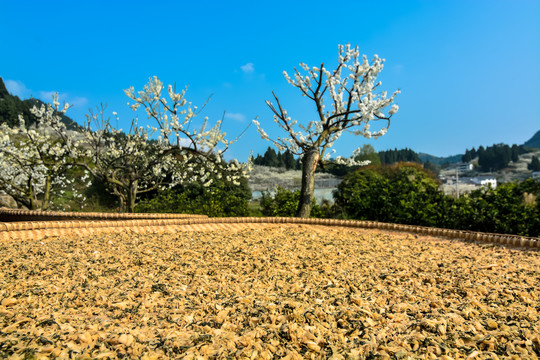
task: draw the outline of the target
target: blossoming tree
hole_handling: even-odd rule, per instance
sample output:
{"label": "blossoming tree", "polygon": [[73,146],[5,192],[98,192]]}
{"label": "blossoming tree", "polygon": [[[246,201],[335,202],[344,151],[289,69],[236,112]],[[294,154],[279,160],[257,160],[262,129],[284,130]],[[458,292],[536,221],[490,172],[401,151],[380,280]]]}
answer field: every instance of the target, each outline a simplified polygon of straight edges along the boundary
{"label": "blossoming tree", "polygon": [[132,86],[124,92],[131,100],[130,108],[135,111],[143,107],[152,125],[145,128],[139,125],[133,120],[129,131],[125,133],[111,125],[109,118],[105,117],[103,106],[97,114],[90,114],[84,131],[85,155],[81,157],[84,161],[80,164],[85,167],[96,177],[101,179],[112,193],[119,197],[121,205],[125,204],[127,212],[133,212],[139,198],[143,194],[191,181],[209,186],[213,180],[212,174],[217,174],[218,178],[224,176],[229,180],[235,182],[247,171],[247,166],[243,166],[236,161],[228,163],[222,160],[222,154],[232,142],[225,139],[225,133],[221,132],[221,121],[210,128],[206,117],[197,129],[194,120],[199,110],[185,99],[185,89],[178,93],[173,85],[168,86],[167,95],[163,95],[164,85],[158,78],[154,77],[137,94]]}
{"label": "blossoming tree", "polygon": [[142,107],[153,125],[145,128],[137,125],[137,120],[132,120],[130,131],[124,132],[111,126],[110,118],[105,116],[103,107],[95,114],[88,115],[86,126],[70,132],[60,118],[68,110],[68,104],[60,109],[57,96],[52,100],[54,104],[31,109],[38,119],[37,127],[27,128],[21,116],[19,127],[11,128],[5,124],[0,127],[0,188],[31,209],[48,210],[52,194],[61,194],[66,187],[73,191],[71,181],[64,175],[71,167],[82,167],[105,184],[108,190],[119,198],[126,211],[133,212],[138,200],[142,194],[187,182],[198,182],[208,187],[213,180],[223,178],[235,184],[249,169],[249,164],[243,165],[235,161],[227,162],[222,159],[222,155],[233,141],[228,141],[221,129],[221,120],[209,127],[207,117],[197,127],[194,119],[200,111],[185,100],[185,89],[178,93],[172,85],[168,86],[167,95],[163,94],[163,83],[154,76],[142,90],[136,93],[133,87],[124,91],[132,101],[131,108],[135,111]]}
{"label": "blossoming tree", "polygon": [[[291,119],[274,92],[275,105],[272,101],[265,101],[274,114],[274,120],[288,135],[271,140],[258,122],[254,121],[263,139],[272,141],[280,151],[287,149],[302,158],[302,176],[301,195],[297,211],[298,217],[310,217],[314,188],[314,174],[319,163],[332,155],[328,151],[345,131],[368,138],[376,138],[385,134],[390,125],[390,118],[398,111],[398,105],[392,104],[399,90],[388,97],[386,91],[376,92],[381,83],[375,81],[383,68],[384,60],[375,55],[370,63],[365,55],[361,56],[357,46],[353,48],[349,44],[345,46],[339,45],[339,63],[335,70],[331,71],[326,69],[322,63],[320,67],[310,67],[303,63],[299,64],[305,72],[304,76],[296,69],[292,78],[284,70],[284,76],[291,85],[299,89],[302,95],[310,99],[315,105],[317,119],[305,125]],[[382,128],[376,131],[370,131],[371,121],[384,121]],[[337,161],[354,164],[354,155],[348,161],[338,156]],[[326,110],[324,102],[331,102],[331,109]],[[391,105],[390,109],[385,114],[385,109]]]}
{"label": "blossoming tree", "polygon": [[[67,130],[66,125],[61,121],[61,117],[70,106],[66,103],[61,109],[58,99],[58,95],[53,95],[53,105],[43,105],[38,108],[34,106],[30,111],[37,119],[37,123],[29,127],[26,126],[24,118],[19,114],[19,125],[11,128],[5,123],[0,126],[0,188],[18,202],[31,209],[48,210],[53,196],[59,195],[71,186],[71,180],[66,176],[66,172],[73,166],[70,150],[73,146],[72,131]],[[83,195],[75,193],[76,198]]]}

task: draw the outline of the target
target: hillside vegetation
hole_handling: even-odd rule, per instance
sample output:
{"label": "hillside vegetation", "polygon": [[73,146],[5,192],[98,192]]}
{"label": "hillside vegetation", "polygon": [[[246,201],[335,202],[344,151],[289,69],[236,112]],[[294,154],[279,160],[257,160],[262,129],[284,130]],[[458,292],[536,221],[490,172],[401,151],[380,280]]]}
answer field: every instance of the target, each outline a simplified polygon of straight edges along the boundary
{"label": "hillside vegetation", "polygon": [[534,134],[533,137],[524,143],[524,146],[531,147],[535,148],[540,149],[540,130]]}
{"label": "hillside vegetation", "polygon": [[[19,125],[18,116],[22,115],[25,120],[25,124],[28,126],[35,124],[37,120],[35,116],[29,111],[33,106],[40,107],[45,104],[43,101],[34,98],[22,100],[17,96],[14,96],[9,93],[1,77],[0,78],[0,124],[5,123],[12,127]],[[61,116],[62,120],[70,130],[78,129],[79,125],[67,116],[62,114]]]}

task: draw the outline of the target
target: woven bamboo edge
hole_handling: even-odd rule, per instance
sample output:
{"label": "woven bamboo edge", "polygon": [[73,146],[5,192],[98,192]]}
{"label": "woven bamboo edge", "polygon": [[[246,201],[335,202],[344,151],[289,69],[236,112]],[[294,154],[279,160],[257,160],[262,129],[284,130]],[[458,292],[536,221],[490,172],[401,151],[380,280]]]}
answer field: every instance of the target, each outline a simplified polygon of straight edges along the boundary
{"label": "woven bamboo edge", "polygon": [[204,216],[194,216],[182,218],[177,214],[171,214],[176,218],[144,218],[124,220],[112,217],[107,220],[44,221],[0,223],[0,234],[4,233],[2,238],[8,237],[12,238],[17,237],[17,232],[29,231],[37,232],[41,230],[62,229],[100,229],[104,230],[121,228],[160,227],[212,224],[298,224],[385,230],[468,241],[472,241],[535,249],[540,249],[540,238],[518,236],[514,235],[486,233],[461,230],[456,230],[418,226],[355,220],[301,218],[279,217],[272,218],[250,217],[209,218]]}
{"label": "woven bamboo edge", "polygon": [[152,213],[110,213],[88,212],[65,212],[43,211],[24,210],[0,209],[0,222],[5,221],[9,222],[16,221],[41,221],[74,220],[123,220],[146,219],[175,219],[198,218],[207,218],[207,215],[189,214],[174,214]]}

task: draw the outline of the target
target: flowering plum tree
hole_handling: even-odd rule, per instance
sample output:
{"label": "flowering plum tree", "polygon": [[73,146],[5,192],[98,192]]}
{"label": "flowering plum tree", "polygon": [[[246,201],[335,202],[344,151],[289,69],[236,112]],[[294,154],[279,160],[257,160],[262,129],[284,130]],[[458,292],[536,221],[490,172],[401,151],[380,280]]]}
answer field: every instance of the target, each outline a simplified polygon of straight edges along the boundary
{"label": "flowering plum tree", "polygon": [[[298,217],[309,217],[311,211],[314,188],[314,173],[319,163],[329,158],[331,154],[328,150],[345,131],[368,138],[376,138],[385,134],[390,124],[390,119],[398,110],[398,106],[394,103],[387,113],[382,112],[393,103],[399,89],[388,98],[386,91],[376,92],[381,83],[375,81],[383,67],[384,60],[375,55],[370,63],[365,55],[360,56],[358,47],[353,48],[348,44],[345,46],[339,45],[339,63],[335,70],[329,71],[323,65],[311,68],[303,63],[299,64],[307,74],[303,76],[295,67],[295,73],[292,78],[284,70],[284,76],[291,85],[299,89],[302,95],[310,99],[315,105],[318,119],[310,122],[306,126],[290,118],[274,92],[275,104],[270,101],[265,101],[274,114],[274,121],[287,133],[287,137],[270,139],[258,122],[254,121],[263,139],[272,141],[280,151],[287,149],[302,158],[302,176],[301,195],[297,212]],[[383,120],[385,125],[378,131],[370,131],[370,121]],[[355,154],[348,160],[338,157],[337,162],[362,165],[353,161]],[[325,110],[325,101],[330,101],[332,110]]]}
{"label": "flowering plum tree", "polygon": [[[0,189],[10,195],[18,202],[31,209],[49,210],[52,196],[61,194],[72,183],[65,174],[73,165],[70,156],[70,148],[74,147],[72,132],[66,129],[66,125],[61,121],[61,117],[70,106],[66,103],[61,109],[58,100],[58,95],[53,95],[53,105],[43,105],[38,109],[35,105],[30,112],[37,117],[37,123],[29,127],[26,126],[24,118],[19,114],[19,125],[11,128],[5,123],[0,126]],[[83,196],[78,193],[74,196]]]}
{"label": "flowering plum tree", "polygon": [[138,125],[136,120],[132,121],[130,130],[126,133],[114,128],[105,116],[103,106],[97,114],[90,113],[84,132],[85,153],[80,164],[97,177],[104,181],[111,192],[119,197],[128,212],[133,212],[140,195],[153,191],[191,181],[198,182],[208,187],[213,181],[212,174],[217,174],[218,178],[224,175],[228,181],[236,182],[249,168],[235,161],[227,163],[221,159],[222,154],[232,142],[225,139],[225,133],[221,132],[221,121],[210,128],[206,117],[198,130],[193,122],[199,110],[185,99],[185,89],[178,93],[173,85],[168,86],[167,95],[163,95],[163,84],[157,77],[153,77],[144,88],[136,93],[133,87],[124,91],[132,102],[127,104],[135,111],[142,107],[153,124],[145,128]]}
{"label": "flowering plum tree", "polygon": [[155,77],[136,94],[133,87],[124,91],[132,101],[131,107],[135,112],[140,107],[144,108],[148,117],[155,126],[141,127],[133,120],[129,131],[125,132],[112,126],[109,118],[105,116],[103,105],[96,114],[89,113],[86,126],[74,131],[68,131],[61,118],[68,108],[67,104],[60,110],[57,95],[53,100],[54,104],[31,109],[38,119],[37,126],[27,128],[21,116],[19,127],[13,128],[3,124],[0,128],[0,188],[31,209],[48,210],[51,194],[60,193],[71,183],[65,175],[67,170],[75,166],[82,167],[105,183],[109,191],[119,197],[121,206],[125,205],[127,211],[132,212],[140,195],[186,182],[198,182],[208,187],[213,180],[223,178],[235,184],[249,169],[249,164],[243,165],[236,161],[224,162],[222,155],[233,141],[226,140],[219,121],[211,128],[206,117],[198,129],[193,121],[200,111],[185,100],[185,89],[178,94],[173,86],[167,88],[168,99],[163,94],[163,83]]}
{"label": "flowering plum tree", "polygon": [[78,153],[77,160],[78,165],[85,167],[94,177],[100,179],[105,185],[107,190],[119,198],[120,209],[132,212],[136,204],[136,200],[139,195],[154,190],[163,182],[162,178],[166,175],[168,167],[171,163],[170,159],[162,155],[162,150],[156,142],[150,141],[147,130],[142,127],[138,127],[134,120],[129,132],[125,133],[111,126],[110,118],[105,118],[103,105],[98,113],[87,115],[87,123],[83,131],[83,146],[77,149],[72,149],[73,153]]}

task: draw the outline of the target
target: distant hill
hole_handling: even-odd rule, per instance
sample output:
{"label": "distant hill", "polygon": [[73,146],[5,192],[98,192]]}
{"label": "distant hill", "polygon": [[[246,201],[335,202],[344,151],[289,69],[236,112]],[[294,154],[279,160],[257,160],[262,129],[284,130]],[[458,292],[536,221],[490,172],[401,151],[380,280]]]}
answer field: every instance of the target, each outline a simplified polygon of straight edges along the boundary
{"label": "distant hill", "polygon": [[533,137],[524,143],[523,146],[528,147],[530,147],[540,149],[540,130],[533,135]]}
{"label": "distant hill", "polygon": [[[18,115],[22,114],[27,125],[31,125],[37,122],[36,117],[31,113],[30,109],[34,106],[39,107],[45,103],[41,100],[32,98],[30,99],[22,100],[18,97],[10,94],[9,93],[1,77],[0,78],[0,123],[6,123],[10,126],[18,125]],[[62,115],[62,122],[65,123],[68,129],[74,130],[81,127],[68,116]]]}
{"label": "distant hill", "polygon": [[422,162],[424,162],[424,163],[428,161],[433,164],[441,165],[445,163],[452,164],[461,162],[462,154],[455,155],[446,157],[437,157],[429,154],[423,153],[419,153],[418,155]]}

